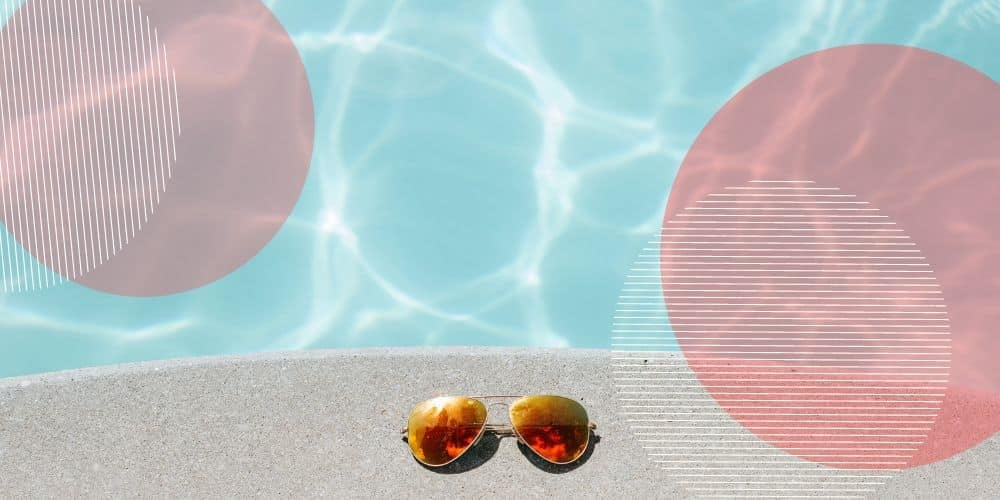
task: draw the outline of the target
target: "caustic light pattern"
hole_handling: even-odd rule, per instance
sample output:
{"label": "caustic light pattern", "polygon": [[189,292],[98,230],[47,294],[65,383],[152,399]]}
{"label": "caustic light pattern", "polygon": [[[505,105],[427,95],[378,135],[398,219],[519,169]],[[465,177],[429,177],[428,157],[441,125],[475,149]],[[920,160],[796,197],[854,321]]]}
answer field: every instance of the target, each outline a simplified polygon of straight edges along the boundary
{"label": "caustic light pattern", "polygon": [[1000,229],[993,191],[1000,182],[1000,144],[995,141],[1000,87],[986,76],[952,59],[919,49],[884,45],[858,45],[820,51],[786,63],[746,86],[719,111],[700,134],[682,164],[668,201],[661,234],[639,259],[622,294],[614,324],[615,382],[627,420],[656,462],[678,474],[693,492],[709,495],[734,488],[765,495],[868,495],[895,470],[936,462],[970,448],[1000,429],[1000,375],[990,367],[1000,350],[992,332],[1000,317],[995,304],[1000,297]]}
{"label": "caustic light pattern", "polygon": [[225,276],[255,255],[285,222],[301,191],[311,158],[313,135],[312,97],[302,62],[289,36],[262,2],[233,0],[204,1],[62,0],[3,1],[0,56],[2,147],[0,154],[0,213],[8,235],[0,246],[0,277],[5,291],[31,290],[69,280],[106,292],[137,296],[160,295],[190,290]]}

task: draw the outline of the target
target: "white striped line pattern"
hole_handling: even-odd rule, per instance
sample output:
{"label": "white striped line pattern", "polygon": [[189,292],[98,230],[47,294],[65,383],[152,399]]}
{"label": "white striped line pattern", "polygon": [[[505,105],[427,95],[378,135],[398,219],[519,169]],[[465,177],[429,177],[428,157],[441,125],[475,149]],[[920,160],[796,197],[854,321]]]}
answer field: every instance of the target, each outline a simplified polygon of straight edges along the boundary
{"label": "white striped line pattern", "polygon": [[[629,273],[618,304],[612,328],[612,372],[622,416],[654,461],[694,495],[708,498],[793,497],[859,498],[874,495],[878,486],[907,464],[923,443],[941,405],[949,375],[951,340],[945,298],[924,256],[901,228],[870,204],[834,187],[825,187],[806,180],[758,180],[707,196],[666,224],[661,235],[644,250]],[[790,224],[785,215],[801,216],[801,220]]]}
{"label": "white striped line pattern", "polygon": [[136,1],[123,0],[0,0],[0,78],[0,216],[7,231],[0,235],[0,292],[32,291],[80,277],[113,257],[129,243],[152,215],[172,175],[180,129],[179,99],[175,76],[158,33]]}

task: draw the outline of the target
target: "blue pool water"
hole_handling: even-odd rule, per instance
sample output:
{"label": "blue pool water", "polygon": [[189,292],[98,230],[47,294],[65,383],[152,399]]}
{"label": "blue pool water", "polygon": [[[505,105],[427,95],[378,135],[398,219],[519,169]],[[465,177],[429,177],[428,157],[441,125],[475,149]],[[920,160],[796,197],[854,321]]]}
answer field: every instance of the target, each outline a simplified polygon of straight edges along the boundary
{"label": "blue pool water", "polygon": [[234,273],[201,289],[166,297],[134,298],[101,293],[70,283],[38,291],[0,296],[0,376],[150,359],[294,349],[418,345],[494,345],[606,347],[617,297],[632,261],[659,226],[671,182],[688,147],[714,112],[742,87],[771,68],[811,51],[852,43],[892,43],[919,46],[960,60],[1000,80],[1000,1],[888,2],[610,2],[546,1],[418,2],[274,0],[266,2],[293,36],[309,72],[316,108],[316,143],[311,170],[301,198],[284,228],[260,254]]}

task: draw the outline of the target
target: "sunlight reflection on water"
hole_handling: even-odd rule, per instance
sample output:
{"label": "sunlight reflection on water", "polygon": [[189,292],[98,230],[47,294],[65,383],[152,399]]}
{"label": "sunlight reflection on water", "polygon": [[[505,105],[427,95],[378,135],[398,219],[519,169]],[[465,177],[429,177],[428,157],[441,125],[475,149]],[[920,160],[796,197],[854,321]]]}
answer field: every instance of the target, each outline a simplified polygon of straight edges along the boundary
{"label": "sunlight reflection on water", "polygon": [[711,116],[739,89],[771,68],[800,55],[838,45],[867,42],[913,44],[956,58],[997,79],[1000,65],[990,49],[1000,41],[996,2],[837,2],[696,4],[645,2],[612,8],[610,3],[546,2],[406,2],[273,0],[266,2],[296,41],[309,72],[315,101],[317,138],[311,172],[301,198],[287,224],[257,257],[225,279],[191,292],[152,299],[117,297],[70,285],[1,298],[0,376],[101,364],[184,356],[308,348],[435,344],[606,347],[615,304],[632,259],[659,226],[670,185],[689,145]]}

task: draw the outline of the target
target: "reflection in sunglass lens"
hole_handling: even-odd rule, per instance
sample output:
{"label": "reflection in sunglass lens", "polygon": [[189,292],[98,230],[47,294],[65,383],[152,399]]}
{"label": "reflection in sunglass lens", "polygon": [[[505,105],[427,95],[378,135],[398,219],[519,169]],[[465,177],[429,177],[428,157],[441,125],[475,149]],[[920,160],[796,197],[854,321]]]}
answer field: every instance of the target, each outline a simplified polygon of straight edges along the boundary
{"label": "reflection in sunglass lens", "polygon": [[485,405],[480,401],[463,397],[439,397],[419,404],[411,412],[408,423],[408,442],[414,456],[422,463],[432,466],[444,465],[458,458],[477,440],[485,425],[487,410]]}
{"label": "reflection in sunglass lens", "polygon": [[528,396],[517,401],[510,407],[510,416],[513,427],[531,449],[544,458],[551,462],[562,464],[573,462],[583,454],[589,444],[589,418],[582,405],[573,400],[557,396]]}

